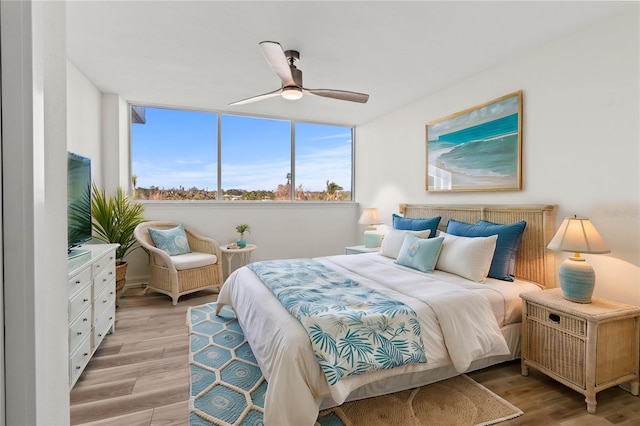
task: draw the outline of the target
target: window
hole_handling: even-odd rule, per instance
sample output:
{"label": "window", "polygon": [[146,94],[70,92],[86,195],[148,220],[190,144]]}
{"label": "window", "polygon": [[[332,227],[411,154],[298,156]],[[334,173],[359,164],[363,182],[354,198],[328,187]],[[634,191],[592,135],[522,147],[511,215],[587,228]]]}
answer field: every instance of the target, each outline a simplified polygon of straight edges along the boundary
{"label": "window", "polygon": [[241,116],[223,115],[221,131],[221,155],[223,200],[279,200],[290,201],[290,192],[281,188],[291,173],[291,125],[289,121],[276,120]]}
{"label": "window", "polygon": [[153,200],[217,200],[217,115],[212,113],[156,108],[146,108],[145,119],[131,122],[132,192],[134,198]]}
{"label": "window", "polygon": [[352,150],[352,129],[346,127],[307,123],[295,123],[295,164],[296,168],[295,181],[295,200],[351,200]]}
{"label": "window", "polygon": [[251,200],[270,201],[352,201],[353,131],[351,127],[194,111],[140,106],[131,106],[131,129],[132,185],[134,198],[154,200],[210,200],[233,201]]}

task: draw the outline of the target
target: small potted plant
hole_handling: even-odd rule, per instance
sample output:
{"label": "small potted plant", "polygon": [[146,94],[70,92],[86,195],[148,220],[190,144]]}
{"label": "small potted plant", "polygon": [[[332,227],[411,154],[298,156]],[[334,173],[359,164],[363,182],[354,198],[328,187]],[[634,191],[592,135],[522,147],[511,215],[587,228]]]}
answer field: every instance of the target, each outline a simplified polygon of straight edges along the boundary
{"label": "small potted plant", "polygon": [[236,244],[238,247],[242,248],[246,247],[247,242],[244,239],[244,234],[246,233],[250,233],[251,229],[250,225],[246,224],[240,224],[236,226],[236,232],[238,232],[240,237]]}

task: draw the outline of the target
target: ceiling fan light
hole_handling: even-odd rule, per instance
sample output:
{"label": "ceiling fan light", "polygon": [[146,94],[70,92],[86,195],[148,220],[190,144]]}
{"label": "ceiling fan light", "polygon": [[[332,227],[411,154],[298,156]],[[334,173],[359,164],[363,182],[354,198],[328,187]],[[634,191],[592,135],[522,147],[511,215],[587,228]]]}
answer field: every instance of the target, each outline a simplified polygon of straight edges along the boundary
{"label": "ceiling fan light", "polygon": [[284,99],[289,100],[297,100],[301,98],[302,98],[303,94],[302,90],[297,87],[293,86],[291,87],[287,87],[283,88],[281,95]]}

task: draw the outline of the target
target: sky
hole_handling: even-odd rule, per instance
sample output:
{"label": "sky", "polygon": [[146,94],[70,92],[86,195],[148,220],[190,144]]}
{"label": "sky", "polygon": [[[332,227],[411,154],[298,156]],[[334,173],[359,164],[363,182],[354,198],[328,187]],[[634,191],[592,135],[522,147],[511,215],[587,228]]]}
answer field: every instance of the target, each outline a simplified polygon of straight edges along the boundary
{"label": "sky", "polygon": [[[131,134],[132,146],[132,174],[137,175],[137,187],[186,188],[217,190],[217,145],[218,117],[215,113],[146,107],[146,124],[132,124]],[[289,121],[223,114],[221,118],[222,138],[222,189],[275,190],[279,184],[287,184],[287,174],[291,172],[291,126]],[[305,190],[320,191],[326,189],[326,180],[337,183],[346,190],[351,190],[352,135],[350,127],[297,122],[295,126],[296,144],[296,187],[301,184]]]}

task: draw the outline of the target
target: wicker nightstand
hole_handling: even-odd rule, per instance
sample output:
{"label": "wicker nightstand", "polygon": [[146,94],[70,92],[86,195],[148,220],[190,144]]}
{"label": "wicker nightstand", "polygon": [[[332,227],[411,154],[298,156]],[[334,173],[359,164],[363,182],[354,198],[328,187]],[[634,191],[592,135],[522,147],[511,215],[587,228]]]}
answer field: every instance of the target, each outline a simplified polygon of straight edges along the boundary
{"label": "wicker nightstand", "polygon": [[522,374],[526,376],[532,367],[586,396],[587,410],[590,414],[596,411],[596,393],[607,388],[626,382],[631,382],[631,390],[634,395],[638,395],[639,388],[640,342],[640,307],[622,304],[595,298],[591,304],[574,303],[564,299],[560,289],[521,294],[523,305],[522,342]]}

